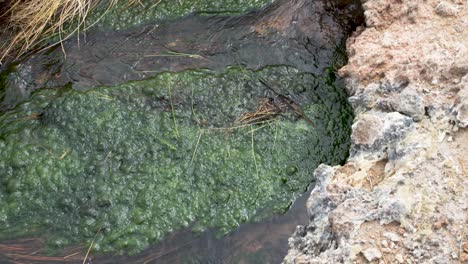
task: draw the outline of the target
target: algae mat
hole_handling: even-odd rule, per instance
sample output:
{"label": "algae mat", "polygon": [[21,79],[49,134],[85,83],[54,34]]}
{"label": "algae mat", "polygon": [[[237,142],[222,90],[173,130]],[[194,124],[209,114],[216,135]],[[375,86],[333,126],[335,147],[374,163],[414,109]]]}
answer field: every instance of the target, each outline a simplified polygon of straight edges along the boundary
{"label": "algae mat", "polygon": [[[50,249],[92,240],[97,235],[93,247],[99,252],[138,252],[175,230],[186,227],[198,232],[214,226],[223,235],[246,221],[257,221],[269,215],[286,211],[296,197],[305,190],[313,179],[312,174],[318,164],[324,162],[331,164],[342,163],[347,156],[352,115],[343,90],[335,86],[334,74],[331,70],[320,76],[300,72],[292,67],[278,66],[255,71],[232,67],[223,73],[199,70],[160,74],[150,79],[132,82],[112,87],[100,87],[84,91],[77,91],[69,88],[40,90],[33,94],[31,100],[0,116],[0,238],[47,234]],[[271,88],[267,87],[258,80],[264,80]]]}

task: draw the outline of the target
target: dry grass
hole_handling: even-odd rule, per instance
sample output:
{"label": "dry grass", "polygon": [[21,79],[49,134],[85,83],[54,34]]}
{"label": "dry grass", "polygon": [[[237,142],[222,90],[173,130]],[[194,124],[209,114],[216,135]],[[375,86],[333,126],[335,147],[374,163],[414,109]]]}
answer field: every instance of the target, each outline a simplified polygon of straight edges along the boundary
{"label": "dry grass", "polygon": [[276,105],[271,101],[267,98],[263,99],[260,105],[256,110],[255,112],[247,112],[241,115],[235,122],[237,124],[251,124],[264,121],[269,120],[280,114],[284,107],[278,106]]}
{"label": "dry grass", "polygon": [[85,249],[83,245],[80,245],[66,248],[59,256],[47,256],[42,250],[45,246],[45,238],[31,238],[29,239],[19,239],[12,241],[8,241],[0,243],[0,256],[6,257],[10,262],[8,263],[17,263],[21,264],[32,263],[81,263],[81,262],[85,256]]}
{"label": "dry grass", "polygon": [[[4,35],[8,36],[6,41],[0,44],[0,63],[4,62],[7,58],[17,58],[39,44],[44,44],[45,40],[52,36],[59,36],[59,41],[55,44],[60,43],[74,34],[91,26],[86,24],[86,19],[89,13],[101,0],[9,0],[7,6],[0,16],[7,22],[3,27]],[[118,0],[107,0],[108,8],[114,7]],[[126,0],[132,4],[140,0]],[[73,29],[65,28],[70,25],[74,25]]]}

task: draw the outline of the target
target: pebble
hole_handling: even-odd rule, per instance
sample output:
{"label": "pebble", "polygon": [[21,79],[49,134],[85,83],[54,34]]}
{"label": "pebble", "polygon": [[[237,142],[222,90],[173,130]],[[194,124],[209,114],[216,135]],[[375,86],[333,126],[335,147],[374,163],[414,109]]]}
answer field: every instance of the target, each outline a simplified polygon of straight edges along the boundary
{"label": "pebble", "polygon": [[368,261],[372,261],[380,259],[382,257],[382,253],[376,248],[368,248],[362,252],[364,256]]}
{"label": "pebble", "polygon": [[382,240],[381,242],[382,246],[386,247],[387,248],[388,247],[388,243],[387,240]]}
{"label": "pebble", "polygon": [[397,262],[399,263],[403,263],[404,261],[403,256],[400,254],[396,254],[395,256],[395,260],[399,261]]}
{"label": "pebble", "polygon": [[412,255],[417,259],[421,257],[422,255],[422,251],[418,249],[417,249],[413,251]]}
{"label": "pebble", "polygon": [[446,1],[442,1],[436,6],[435,10],[436,14],[437,14],[444,17],[453,16],[455,16],[459,11],[456,6]]}
{"label": "pebble", "polygon": [[387,238],[391,241],[396,242],[400,241],[400,237],[396,234],[392,232],[387,232],[383,233],[383,236]]}

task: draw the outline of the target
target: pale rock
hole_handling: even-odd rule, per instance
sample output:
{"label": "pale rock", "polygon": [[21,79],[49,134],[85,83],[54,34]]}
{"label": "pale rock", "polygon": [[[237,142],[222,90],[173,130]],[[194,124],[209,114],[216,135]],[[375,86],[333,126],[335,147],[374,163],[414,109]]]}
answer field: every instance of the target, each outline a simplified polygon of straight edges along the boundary
{"label": "pale rock", "polygon": [[455,16],[459,11],[457,7],[453,4],[446,1],[442,1],[436,6],[435,10],[436,14],[440,15],[441,16]]}
{"label": "pale rock", "polygon": [[377,260],[381,258],[382,258],[382,253],[376,248],[368,248],[362,252],[364,256],[368,261],[372,261]]}
{"label": "pale rock", "polygon": [[[457,95],[456,104],[454,110],[455,118],[459,127],[464,128],[468,126],[468,81],[465,83],[466,82],[462,83],[467,85],[466,86],[463,90],[462,88]],[[467,76],[463,80],[468,79],[468,73]]]}
{"label": "pale rock", "polygon": [[387,240],[382,240],[381,243],[382,246],[386,248],[390,245],[388,243]]}
{"label": "pale rock", "polygon": [[[350,102],[356,116],[352,128],[350,156],[346,165],[333,167],[326,165],[319,166],[314,173],[317,183],[307,203],[310,220],[305,227],[297,231],[289,240],[290,249],[283,263],[298,263],[294,260],[307,259],[309,263],[356,263],[362,256],[391,263],[441,263],[454,264],[468,260],[460,237],[466,224],[466,202],[468,155],[468,81],[468,2],[459,0],[444,1],[436,0],[416,1],[362,0],[366,22],[347,42],[348,62],[338,73],[344,78]],[[384,258],[378,248],[359,242],[368,241],[380,233],[388,243],[390,252]],[[450,220],[438,229],[432,227],[442,216]],[[462,253],[457,260],[451,257],[451,252]],[[447,135],[453,138],[452,142],[446,141]],[[365,245],[372,248],[362,250]]]}
{"label": "pale rock", "polygon": [[395,254],[395,260],[399,263],[403,263],[404,261],[403,256],[400,254]]}
{"label": "pale rock", "polygon": [[395,110],[410,117],[415,121],[419,121],[423,118],[425,110],[423,100],[419,93],[412,89],[411,87],[406,88],[392,101],[392,105]]}
{"label": "pale rock", "polygon": [[356,122],[353,126],[353,130],[351,138],[354,144],[371,146],[381,134],[382,130],[384,124],[380,118],[374,115],[370,115],[366,114],[366,115],[361,116],[360,120]]}
{"label": "pale rock", "polygon": [[387,238],[393,242],[397,242],[400,241],[400,237],[396,234],[392,232],[385,232],[384,231],[383,236]]}

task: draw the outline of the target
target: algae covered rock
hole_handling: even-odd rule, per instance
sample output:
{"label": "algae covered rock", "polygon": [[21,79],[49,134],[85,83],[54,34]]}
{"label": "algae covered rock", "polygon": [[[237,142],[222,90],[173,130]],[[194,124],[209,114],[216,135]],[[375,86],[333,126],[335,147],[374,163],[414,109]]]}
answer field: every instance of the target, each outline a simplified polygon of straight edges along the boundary
{"label": "algae covered rock", "polygon": [[[279,66],[252,71],[241,68],[232,68],[223,73],[199,70],[160,74],[153,78],[112,87],[100,87],[84,91],[69,89],[43,89],[33,94],[31,100],[0,116],[0,238],[18,237],[18,230],[27,235],[47,232],[49,244],[58,247],[91,239],[98,233],[93,248],[102,252],[116,251],[137,252],[174,230],[186,227],[199,231],[212,227],[217,228],[221,234],[229,232],[243,222],[259,220],[268,215],[284,212],[300,193],[304,192],[313,179],[312,174],[319,163],[337,164],[345,160],[349,145],[351,111],[343,91],[335,87],[333,71],[318,77],[309,73],[302,73],[291,67]],[[258,81],[263,80],[270,88]]]}

